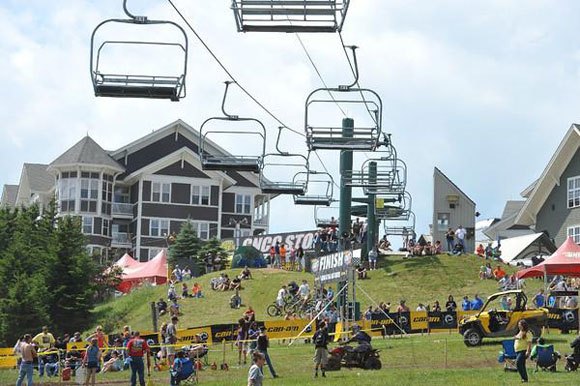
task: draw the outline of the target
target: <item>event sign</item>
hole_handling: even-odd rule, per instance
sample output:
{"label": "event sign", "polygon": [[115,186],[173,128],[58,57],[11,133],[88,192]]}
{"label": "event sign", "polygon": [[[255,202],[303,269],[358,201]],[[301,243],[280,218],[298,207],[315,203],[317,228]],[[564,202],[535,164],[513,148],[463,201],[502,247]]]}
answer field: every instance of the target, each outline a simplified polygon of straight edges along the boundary
{"label": "event sign", "polygon": [[[318,257],[311,260],[311,269],[315,276],[315,280],[321,284],[324,284],[334,282],[347,281],[348,269],[352,267],[353,257],[353,251],[347,250]],[[360,254],[360,250],[356,250],[355,252]]]}
{"label": "event sign", "polygon": [[245,246],[252,246],[263,253],[268,253],[271,246],[277,243],[284,243],[288,251],[293,247],[297,249],[301,246],[304,251],[310,251],[314,249],[313,242],[317,230],[310,230],[306,231],[301,231],[288,233],[266,234],[268,235],[252,236],[241,238],[240,245]]}
{"label": "event sign", "polygon": [[578,309],[552,308],[548,308],[549,313],[548,316],[548,328],[554,328],[559,329],[564,331],[575,330],[578,328]]}

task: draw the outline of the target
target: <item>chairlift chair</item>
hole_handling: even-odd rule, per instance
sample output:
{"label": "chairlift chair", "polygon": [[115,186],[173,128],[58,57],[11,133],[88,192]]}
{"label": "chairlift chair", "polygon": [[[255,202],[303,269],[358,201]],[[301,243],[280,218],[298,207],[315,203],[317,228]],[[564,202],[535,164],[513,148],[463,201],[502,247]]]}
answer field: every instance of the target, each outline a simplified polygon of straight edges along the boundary
{"label": "chairlift chair", "polygon": [[320,172],[312,170],[308,170],[307,172],[300,172],[295,175],[294,178],[295,183],[306,182],[307,187],[306,189],[306,193],[302,195],[294,195],[294,203],[298,205],[330,206],[333,201],[333,186],[334,182],[332,176],[326,172]]}
{"label": "chairlift chair", "polygon": [[[263,158],[265,154],[266,134],[265,126],[258,120],[254,118],[247,118],[229,114],[225,110],[225,103],[229,86],[231,82],[226,80],[224,95],[221,108],[224,115],[223,117],[212,117],[205,120],[200,127],[200,159],[203,170],[235,171],[239,172],[243,171],[259,173],[262,168]],[[220,151],[212,153],[208,151],[208,144],[209,138],[214,134],[227,134],[231,136],[242,136],[257,141],[261,149],[259,155],[234,155]],[[253,129],[232,130],[228,130],[221,128],[212,128],[207,125],[216,122],[247,122],[254,123]]]}
{"label": "chairlift chair", "polygon": [[300,172],[307,172],[309,167],[308,158],[303,155],[286,152],[280,149],[280,139],[282,131],[285,127],[279,127],[278,136],[276,142],[276,153],[270,153],[265,155],[261,166],[260,177],[260,187],[263,193],[268,194],[280,194],[303,195],[306,193],[307,185],[307,181],[293,178],[292,179],[280,180],[278,176],[276,179],[268,177],[273,173],[282,169],[291,170],[297,170]]}
{"label": "chairlift chair", "polygon": [[[309,150],[316,150],[320,149],[333,150],[374,151],[378,145],[382,124],[382,101],[379,95],[374,91],[369,89],[356,87],[359,75],[356,57],[356,46],[350,46],[353,52],[355,79],[351,85],[342,85],[335,88],[319,88],[311,92],[307,98],[305,105],[305,127],[306,139]],[[367,110],[372,122],[365,126],[355,126],[351,128],[344,128],[332,123],[322,126],[312,120],[312,110],[314,106],[328,105],[330,104],[344,104],[355,107],[362,106]]]}
{"label": "chairlift chair", "polygon": [[[401,236],[406,235],[410,235],[415,232],[416,221],[414,212],[408,211],[409,215],[407,219],[401,218],[391,218],[388,220],[383,221],[383,227],[385,235],[397,235]],[[389,225],[388,221],[406,221],[400,225]]]}
{"label": "chairlift chair", "polygon": [[401,159],[381,158],[373,158],[365,161],[359,170],[352,170],[343,172],[341,182],[343,186],[355,188],[362,188],[365,194],[383,194],[404,193],[406,186],[406,165]]}
{"label": "chairlift chair", "polygon": [[[188,45],[187,35],[181,26],[174,22],[163,20],[151,20],[144,16],[135,16],[128,11],[126,4],[127,0],[123,0],[124,12],[130,17],[126,19],[108,19],[98,24],[91,36],[90,67],[91,78],[94,90],[95,96],[100,97],[139,98],[166,99],[177,101],[186,96],[186,90],[185,83],[187,71]],[[101,60],[105,49],[114,46],[131,47],[175,47],[183,52],[183,67],[180,73],[172,75],[148,74],[134,74],[107,72],[101,69]],[[183,36],[183,40],[174,42],[122,40],[106,40],[97,46],[96,38],[100,29],[105,25],[111,23],[141,26],[166,25],[173,27]],[[174,60],[171,58],[164,58],[164,60]],[[150,60],[147,56],[144,60]]]}
{"label": "chairlift chair", "polygon": [[[317,228],[328,228],[333,226],[337,227],[339,223],[338,212],[339,214],[339,208],[335,206],[326,206],[322,207],[316,206],[314,208],[314,217],[315,223]],[[334,216],[334,221],[332,220]]]}
{"label": "chairlift chair", "polygon": [[375,205],[375,216],[379,219],[386,219],[402,217],[409,217],[409,213],[412,208],[412,198],[409,192],[405,191],[404,193],[398,193],[384,194],[376,197],[376,201],[381,200],[384,205]]}
{"label": "chairlift chair", "polygon": [[236,22],[238,32],[283,32],[287,33],[340,32],[346,16],[350,0],[232,0],[232,8]]}

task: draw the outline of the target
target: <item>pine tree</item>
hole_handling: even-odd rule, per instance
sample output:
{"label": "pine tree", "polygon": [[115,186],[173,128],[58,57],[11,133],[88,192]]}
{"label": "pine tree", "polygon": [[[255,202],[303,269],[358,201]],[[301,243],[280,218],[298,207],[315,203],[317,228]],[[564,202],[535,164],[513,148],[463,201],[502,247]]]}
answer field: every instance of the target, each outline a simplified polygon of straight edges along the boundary
{"label": "pine tree", "polygon": [[200,251],[200,256],[205,256],[208,254],[210,254],[215,262],[217,257],[222,263],[222,267],[225,267],[225,263],[227,259],[228,254],[221,244],[222,244],[221,240],[215,237],[214,237],[204,243]]}
{"label": "pine tree", "polygon": [[86,240],[81,231],[81,225],[80,218],[66,216],[57,219],[56,235],[57,247],[56,252],[49,261],[47,269],[47,284],[51,291],[50,313],[53,323],[53,330],[63,332],[71,329],[80,330],[87,327],[90,322],[90,311],[93,307],[96,290],[96,284],[94,280],[97,275],[97,267],[94,259],[89,256],[85,248]]}
{"label": "pine tree", "polygon": [[169,254],[169,259],[168,263],[172,266],[178,265],[182,268],[187,266],[192,270],[192,275],[196,276],[200,275],[202,263],[199,258],[199,253],[201,246],[201,242],[193,228],[193,224],[188,220],[182,224],[180,231],[175,240],[174,244],[170,247]]}

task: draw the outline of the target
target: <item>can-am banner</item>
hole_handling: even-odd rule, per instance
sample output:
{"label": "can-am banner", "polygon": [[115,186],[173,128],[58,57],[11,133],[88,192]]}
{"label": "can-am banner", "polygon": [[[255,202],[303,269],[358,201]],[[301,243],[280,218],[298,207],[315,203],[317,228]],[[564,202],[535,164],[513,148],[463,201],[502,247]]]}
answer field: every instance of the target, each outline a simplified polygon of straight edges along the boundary
{"label": "can-am banner", "polygon": [[271,234],[265,235],[245,237],[241,240],[240,245],[247,246],[252,246],[264,253],[269,252],[270,247],[278,242],[286,244],[286,249],[288,250],[294,246],[297,250],[301,245],[304,251],[310,251],[314,249],[313,242],[314,237],[317,230],[308,230],[310,231],[305,231],[286,233]]}

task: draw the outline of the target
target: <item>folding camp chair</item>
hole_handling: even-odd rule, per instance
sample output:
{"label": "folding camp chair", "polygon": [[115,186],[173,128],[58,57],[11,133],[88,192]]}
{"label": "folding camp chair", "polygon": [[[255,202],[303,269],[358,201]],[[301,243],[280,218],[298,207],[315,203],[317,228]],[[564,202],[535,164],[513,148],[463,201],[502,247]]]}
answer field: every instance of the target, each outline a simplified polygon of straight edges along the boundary
{"label": "folding camp chair", "polygon": [[516,354],[514,346],[514,340],[503,340],[502,343],[503,351],[499,353],[498,362],[500,363],[504,363],[504,371],[517,371],[516,362]]}
{"label": "folding camp chair", "polygon": [[537,349],[536,367],[535,371],[537,372],[539,369],[546,370],[554,372],[556,371],[557,356],[555,354],[553,344],[545,347],[538,346]]}
{"label": "folding camp chair", "polygon": [[174,368],[170,370],[171,374],[171,385],[189,385],[196,384],[197,382],[194,365],[193,361],[188,358],[183,358],[180,365],[178,369]]}

